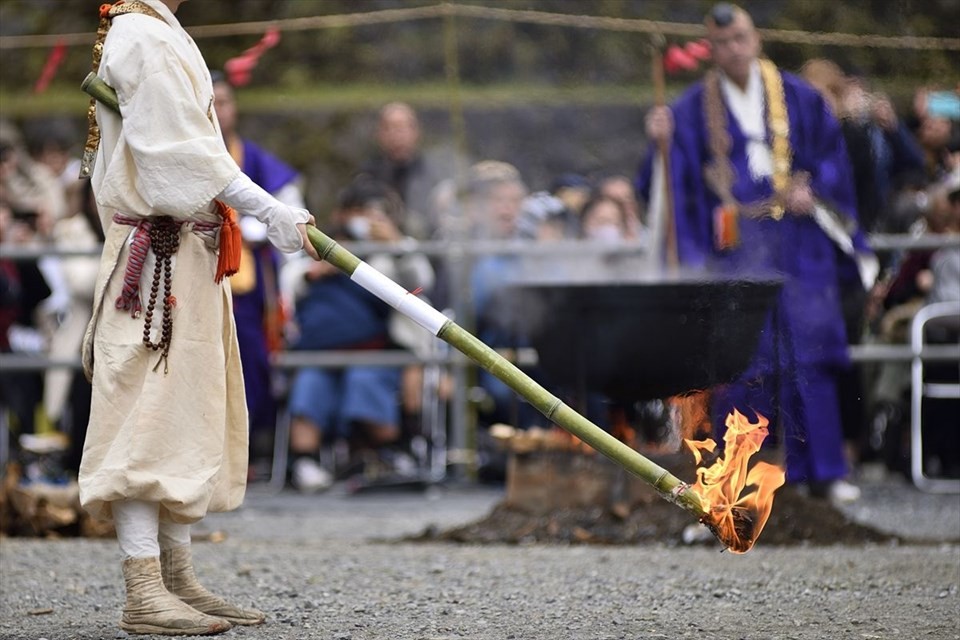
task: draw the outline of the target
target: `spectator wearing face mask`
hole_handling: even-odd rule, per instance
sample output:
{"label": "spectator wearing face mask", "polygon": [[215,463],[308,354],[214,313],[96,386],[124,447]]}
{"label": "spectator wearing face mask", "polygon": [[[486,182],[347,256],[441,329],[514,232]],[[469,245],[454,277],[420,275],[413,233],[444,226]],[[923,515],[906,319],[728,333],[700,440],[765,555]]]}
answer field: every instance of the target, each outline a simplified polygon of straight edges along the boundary
{"label": "spectator wearing face mask", "polygon": [[[359,459],[388,452],[401,436],[399,393],[401,372],[399,368],[351,366],[342,369],[300,368],[293,380],[289,398],[291,421],[290,447],[292,460],[291,479],[295,488],[308,493],[328,488],[333,482],[333,473],[319,464],[320,443],[341,439],[348,441]],[[329,263],[297,258],[284,266],[281,275],[281,290],[292,309],[295,325],[289,348],[296,350],[347,350],[366,351],[399,348],[419,349],[416,339],[431,337],[423,331],[411,331],[390,306],[359,286]],[[403,206],[394,192],[382,183],[361,176],[340,194],[332,235],[342,241],[366,241],[393,244],[409,242],[396,223]],[[431,289],[435,275],[425,255],[407,251],[400,256],[383,253],[367,256],[367,263],[408,290]]]}
{"label": "spectator wearing face mask", "polygon": [[598,194],[593,196],[584,204],[580,217],[581,228],[580,237],[586,240],[615,243],[633,239],[634,235],[634,230],[629,221],[627,212],[621,202],[609,196]]}
{"label": "spectator wearing face mask", "polygon": [[627,225],[633,237],[640,239],[645,237],[646,229],[641,219],[640,207],[632,180],[623,175],[613,174],[600,179],[597,186],[597,192],[603,195],[608,196],[619,202],[626,212]]}

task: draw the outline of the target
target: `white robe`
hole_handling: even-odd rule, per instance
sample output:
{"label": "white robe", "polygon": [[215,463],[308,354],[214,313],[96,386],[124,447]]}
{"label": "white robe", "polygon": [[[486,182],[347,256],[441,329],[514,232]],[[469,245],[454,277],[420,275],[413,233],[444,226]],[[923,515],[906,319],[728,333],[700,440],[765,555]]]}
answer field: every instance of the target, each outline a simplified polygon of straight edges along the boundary
{"label": "white robe", "polygon": [[[101,141],[92,180],[106,236],[95,292],[93,315],[83,342],[84,367],[93,382],[92,407],[79,477],[81,503],[94,517],[111,518],[110,502],[126,498],[158,502],[162,519],[183,523],[195,522],[208,512],[235,509],[244,498],[247,464],[247,412],[228,279],[214,283],[217,260],[215,239],[197,234],[189,220],[217,221],[211,200],[241,173],[224,146],[212,107],[212,83],[202,55],[170,11],[158,0],[143,0],[165,19],[134,13],[115,18],[105,42],[98,75],[117,90],[123,119],[102,106],[98,107]],[[154,371],[159,355],[142,344],[144,320],[113,306],[120,291],[133,227],[112,222],[116,212],[135,217],[167,215],[183,220],[171,291],[176,299],[167,374],[162,364]],[[146,306],[153,274],[152,260],[147,260],[141,281],[141,298]],[[155,330],[162,314],[158,305],[154,320]]]}

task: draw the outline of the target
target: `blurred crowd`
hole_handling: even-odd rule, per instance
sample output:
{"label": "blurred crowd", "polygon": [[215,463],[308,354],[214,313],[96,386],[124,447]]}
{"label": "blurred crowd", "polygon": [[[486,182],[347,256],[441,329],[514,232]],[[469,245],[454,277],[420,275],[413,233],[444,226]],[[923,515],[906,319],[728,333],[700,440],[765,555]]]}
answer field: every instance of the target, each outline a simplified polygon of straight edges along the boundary
{"label": "blurred crowd", "polygon": [[[564,172],[545,185],[529,185],[516,167],[502,159],[477,159],[458,175],[458,160],[428,148],[415,109],[399,102],[383,106],[370,142],[370,156],[338,194],[323,231],[339,240],[373,246],[363,259],[439,309],[464,308],[469,317],[457,319],[494,348],[515,349],[530,346],[513,313],[507,285],[523,271],[528,246],[556,242],[594,243],[642,256],[654,239],[632,175]],[[412,443],[423,434],[425,368],[354,365],[335,368],[306,367],[285,371],[273,365],[283,351],[405,351],[427,357],[433,348],[431,337],[325,262],[279,255],[266,241],[265,227],[253,218],[243,218],[243,267],[231,280],[250,419],[252,481],[269,476],[278,418],[289,419],[289,482],[304,492],[323,490],[341,477],[405,477],[425,464]],[[90,386],[73,366],[91,309],[98,259],[94,252],[105,237],[88,180],[77,179],[82,132],[61,122],[35,127],[0,121],[0,247],[35,249],[40,258],[0,256],[0,349],[5,354],[49,355],[54,365],[42,372],[0,371],[0,404],[10,436],[11,457],[25,463],[27,481],[67,481],[76,474],[89,411]],[[898,108],[863,76],[825,60],[812,60],[800,75],[823,94],[842,127],[853,170],[860,225],[867,233],[929,234],[960,233],[960,108],[956,90],[922,86],[910,106]],[[960,252],[953,246],[944,249],[880,252],[881,273],[871,290],[842,282],[848,343],[904,343],[911,316],[928,302],[960,298]],[[852,464],[877,458],[895,470],[906,470],[909,370],[894,362],[854,368],[840,380],[844,430]],[[266,149],[242,136],[233,87],[215,73],[216,111],[228,149],[248,176],[285,203],[303,208],[304,177],[282,159],[283,149]],[[547,420],[490,374],[479,371],[470,396],[482,434],[490,425],[548,426]],[[439,252],[420,251],[422,241],[454,241],[507,248],[468,256],[465,270]],[[590,417],[609,429],[612,409],[600,395],[591,393]],[[444,375],[428,400],[445,404],[453,385]],[[496,462],[490,459],[486,477],[497,478]],[[530,375],[544,380],[544,373],[530,367]]]}

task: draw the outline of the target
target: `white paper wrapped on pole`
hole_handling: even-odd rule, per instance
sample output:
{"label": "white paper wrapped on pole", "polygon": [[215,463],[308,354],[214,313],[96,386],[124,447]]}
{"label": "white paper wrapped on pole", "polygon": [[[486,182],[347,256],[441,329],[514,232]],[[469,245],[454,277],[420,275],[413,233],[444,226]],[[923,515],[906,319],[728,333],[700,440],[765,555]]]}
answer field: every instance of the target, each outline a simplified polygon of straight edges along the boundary
{"label": "white paper wrapped on pole", "polygon": [[440,312],[365,262],[360,261],[350,278],[362,287],[382,300],[436,336],[448,318]]}

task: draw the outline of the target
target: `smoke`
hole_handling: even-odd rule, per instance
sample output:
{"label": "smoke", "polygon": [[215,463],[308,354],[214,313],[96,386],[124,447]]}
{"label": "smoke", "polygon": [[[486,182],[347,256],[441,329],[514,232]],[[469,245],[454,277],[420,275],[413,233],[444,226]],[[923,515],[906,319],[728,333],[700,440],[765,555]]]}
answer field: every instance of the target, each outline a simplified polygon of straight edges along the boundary
{"label": "smoke", "polygon": [[608,243],[577,240],[562,240],[542,243],[518,243],[517,251],[506,256],[510,268],[494,283],[486,282],[486,286],[493,285],[489,301],[481,311],[485,319],[503,327],[514,327],[527,336],[537,333],[550,314],[561,312],[556,306],[558,301],[552,290],[559,292],[562,288],[598,286],[703,282],[718,276],[694,270],[680,268],[667,270],[659,264],[653,265],[645,244],[637,242]]}

